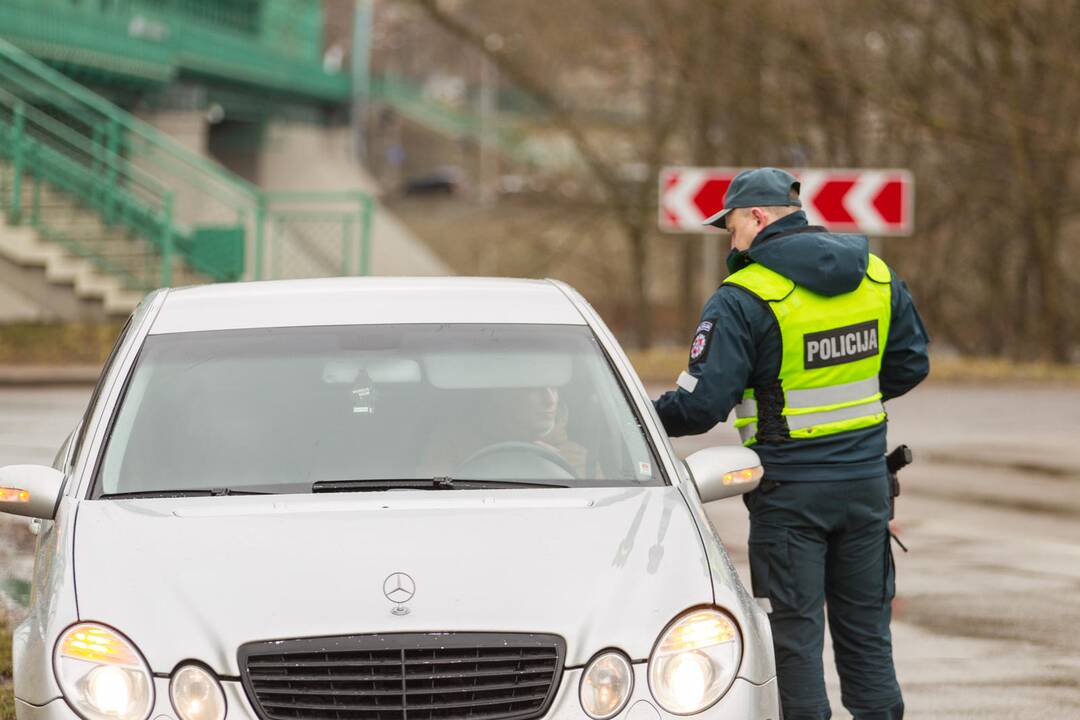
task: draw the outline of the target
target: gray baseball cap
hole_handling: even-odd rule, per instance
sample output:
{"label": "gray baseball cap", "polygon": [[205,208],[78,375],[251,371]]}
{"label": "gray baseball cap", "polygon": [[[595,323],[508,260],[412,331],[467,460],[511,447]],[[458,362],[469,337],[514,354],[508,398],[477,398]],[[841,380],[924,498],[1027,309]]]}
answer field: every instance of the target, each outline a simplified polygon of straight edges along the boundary
{"label": "gray baseball cap", "polygon": [[800,199],[791,197],[792,189],[797,196],[801,184],[792,174],[777,168],[765,167],[743,171],[735,176],[724,195],[724,208],[704,221],[704,225],[726,229],[726,215],[735,208],[779,206],[802,206]]}

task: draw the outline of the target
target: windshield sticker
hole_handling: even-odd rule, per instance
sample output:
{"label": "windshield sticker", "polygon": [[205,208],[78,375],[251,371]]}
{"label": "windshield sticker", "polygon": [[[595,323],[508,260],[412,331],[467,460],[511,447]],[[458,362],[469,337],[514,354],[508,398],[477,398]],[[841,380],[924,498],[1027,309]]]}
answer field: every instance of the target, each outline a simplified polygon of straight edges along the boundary
{"label": "windshield sticker", "polygon": [[639,473],[643,476],[650,477],[652,474],[651,464],[647,462],[641,461],[638,464],[638,469]]}
{"label": "windshield sticker", "polygon": [[363,387],[352,390],[354,406],[353,411],[354,414],[371,414],[375,411],[371,404],[371,387]]}

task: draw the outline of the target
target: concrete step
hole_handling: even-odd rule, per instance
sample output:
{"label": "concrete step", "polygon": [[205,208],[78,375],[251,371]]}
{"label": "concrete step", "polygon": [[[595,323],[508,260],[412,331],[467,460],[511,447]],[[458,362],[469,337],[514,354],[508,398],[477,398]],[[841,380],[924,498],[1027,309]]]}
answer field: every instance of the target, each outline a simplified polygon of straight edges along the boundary
{"label": "concrete step", "polygon": [[[52,190],[44,184],[40,191],[38,216],[46,236],[57,233],[80,249],[112,263],[149,285],[156,285],[159,272],[157,266],[160,261],[156,257],[150,262],[151,272],[147,273],[147,252],[156,256],[156,251],[136,234],[117,225],[108,225],[96,210],[84,206],[61,192]],[[174,260],[173,283],[203,284],[211,280],[186,265],[181,257]],[[29,222],[32,197],[32,189],[24,183],[22,194],[24,200],[23,223]],[[60,264],[60,275],[64,280],[71,273]]]}
{"label": "concrete step", "polygon": [[[108,225],[97,211],[70,203],[43,203],[39,206],[36,216],[41,223],[59,228],[81,229],[85,228],[99,233],[114,232],[130,232],[117,225]],[[34,215],[31,205],[23,205],[22,218],[24,222],[30,222]]]}
{"label": "concrete step", "polygon": [[42,211],[39,216],[41,223],[61,230],[80,231],[87,231],[102,234],[129,233],[131,232],[118,226],[111,226],[103,221],[96,214],[81,210],[66,209],[59,211]]}
{"label": "concrete step", "polygon": [[[144,295],[144,291],[128,289],[121,278],[102,272],[91,260],[77,256],[57,244],[42,239],[37,231],[29,227],[0,224],[0,256],[11,263],[22,267],[31,272],[41,272],[49,284],[68,286],[79,299],[100,302],[105,314],[111,316],[122,316],[131,312]],[[173,284],[197,284],[202,277],[193,272],[182,263],[176,263]]]}
{"label": "concrete step", "polygon": [[[120,238],[93,236],[80,237],[63,234],[64,243],[59,241],[52,243],[60,246],[74,256],[93,256],[112,264],[138,278],[145,278],[146,284],[153,284],[157,275],[157,267],[160,261],[155,254],[143,243]],[[47,231],[43,240],[53,240]]]}
{"label": "concrete step", "polygon": [[40,239],[37,232],[30,228],[5,226],[0,228],[0,252],[7,260],[24,267],[43,270],[45,277],[50,283],[71,285],[78,296],[103,301],[108,300],[107,305],[116,306],[116,295],[127,291],[117,279],[100,273],[90,261],[72,255],[59,246]]}
{"label": "concrete step", "polygon": [[[85,251],[117,265],[143,281],[149,286],[157,286],[160,260],[156,255],[152,256],[148,273],[145,247],[138,241],[106,237],[81,240],[77,244]],[[93,262],[55,243],[46,242],[39,245],[34,237],[38,233],[31,228],[6,226],[6,232],[18,239],[18,249],[24,262],[32,263],[39,262],[41,258],[59,258],[52,264],[52,279],[65,282],[74,276],[64,257],[69,257],[74,260]],[[175,257],[173,269],[173,284],[204,284],[208,282],[206,277],[189,267],[182,258]]]}
{"label": "concrete step", "polygon": [[[77,230],[85,230],[95,233],[122,233],[133,234],[118,225],[107,223],[99,210],[88,206],[62,191],[54,189],[49,184],[42,184],[39,191],[37,216],[43,224],[65,232]],[[22,203],[21,209],[23,221],[27,223],[33,214],[33,201],[34,191],[32,182],[24,182],[21,189]],[[10,178],[5,183],[6,192],[0,202],[6,205],[10,200]]]}
{"label": "concrete step", "polygon": [[[160,259],[155,247],[130,230],[106,222],[100,211],[85,204],[63,191],[43,182],[36,186],[33,177],[24,177],[20,193],[22,226],[7,226],[4,210],[11,201],[12,178],[9,164],[0,160],[0,176],[4,192],[0,197],[0,259],[10,268],[23,267],[27,273],[39,273],[45,282],[36,284],[31,278],[18,280],[26,288],[42,288],[34,291],[40,306],[48,307],[53,303],[55,290],[48,290],[49,286],[65,286],[75,297],[56,304],[78,308],[79,313],[85,312],[88,304],[97,304],[106,316],[127,315],[142,299],[145,291],[128,287],[132,281],[148,287],[157,287],[160,276]],[[181,257],[175,257],[170,284],[174,286],[204,284],[210,279],[191,269]],[[110,273],[95,263],[94,258],[105,261],[128,275]],[[43,232],[28,225],[35,217]]]}

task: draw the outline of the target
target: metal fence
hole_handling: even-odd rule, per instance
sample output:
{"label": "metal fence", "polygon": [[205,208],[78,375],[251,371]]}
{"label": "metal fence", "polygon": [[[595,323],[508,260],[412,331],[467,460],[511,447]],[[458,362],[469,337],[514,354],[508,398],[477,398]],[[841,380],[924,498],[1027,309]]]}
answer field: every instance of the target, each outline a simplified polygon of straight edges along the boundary
{"label": "metal fence", "polygon": [[254,260],[255,279],[266,277],[273,279],[333,276],[364,275],[369,274],[374,202],[370,196],[359,192],[325,193],[298,193],[279,192],[262,194],[265,207]]}

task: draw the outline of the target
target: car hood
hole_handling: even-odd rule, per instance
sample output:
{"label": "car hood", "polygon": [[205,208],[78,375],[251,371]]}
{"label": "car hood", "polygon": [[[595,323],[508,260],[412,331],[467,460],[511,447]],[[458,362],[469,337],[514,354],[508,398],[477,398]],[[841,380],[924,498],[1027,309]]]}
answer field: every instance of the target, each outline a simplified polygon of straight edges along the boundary
{"label": "car hood", "polygon": [[[635,659],[647,658],[659,632],[680,610],[714,601],[709,566],[697,528],[677,487],[638,488],[385,492],[364,494],[249,496],[84,501],[80,504],[75,537],[75,576],[80,620],[103,622],[123,632],[140,647],[154,672],[168,672],[184,659],[199,659],[224,675],[238,675],[237,647],[252,641],[369,633],[482,631],[560,634],[567,642],[567,666],[581,665],[602,648],[619,647]],[[384,582],[396,572],[407,573],[416,585],[405,615],[392,614],[395,605],[384,593]]]}

